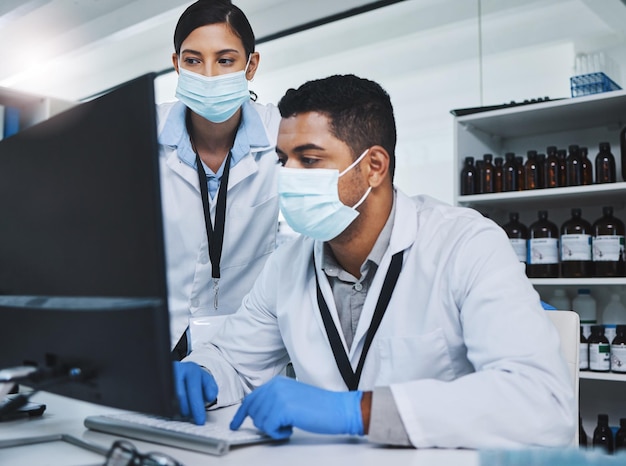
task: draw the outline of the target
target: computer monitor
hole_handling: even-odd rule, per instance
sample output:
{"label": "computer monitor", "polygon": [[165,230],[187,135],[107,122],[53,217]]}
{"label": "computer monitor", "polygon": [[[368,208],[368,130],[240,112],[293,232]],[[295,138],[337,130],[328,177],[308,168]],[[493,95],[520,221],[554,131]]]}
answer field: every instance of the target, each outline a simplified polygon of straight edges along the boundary
{"label": "computer monitor", "polygon": [[0,348],[0,369],[30,364],[56,373],[72,367],[80,368],[87,378],[46,386],[48,391],[99,404],[167,416],[177,412],[172,373],[160,185],[153,73],[133,80],[98,98],[81,104],[0,142]]}

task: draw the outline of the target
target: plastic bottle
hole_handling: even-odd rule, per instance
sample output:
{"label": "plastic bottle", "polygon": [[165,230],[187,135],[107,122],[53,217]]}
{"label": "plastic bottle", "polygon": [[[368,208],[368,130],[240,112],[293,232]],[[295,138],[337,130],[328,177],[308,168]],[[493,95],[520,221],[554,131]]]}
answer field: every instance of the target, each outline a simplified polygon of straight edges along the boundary
{"label": "plastic bottle", "polygon": [[564,289],[558,288],[553,290],[552,296],[546,301],[553,306],[558,310],[571,310],[572,306],[571,302]]}
{"label": "plastic bottle", "polygon": [[611,371],[617,373],[626,373],[626,325],[616,325],[616,336],[611,341]]}
{"label": "plastic bottle", "polygon": [[606,142],[601,142],[599,145],[599,152],[595,159],[596,183],[612,183],[616,181],[616,165],[615,158],[611,152],[610,143]]}
{"label": "plastic bottle", "polygon": [[561,227],[560,246],[561,244],[561,276],[568,278],[574,278],[591,277],[593,272],[591,236],[592,228],[589,222],[581,218],[582,212],[580,208],[573,208],[571,211],[572,218],[563,223]]}
{"label": "plastic bottle", "polygon": [[598,422],[597,426],[594,431],[593,438],[593,448],[603,450],[607,453],[613,453],[614,449],[614,442],[613,435],[608,423],[608,414],[598,414]]}
{"label": "plastic bottle", "polygon": [[567,186],[567,153],[565,149],[557,149],[558,166],[559,164],[557,187],[563,187]]}
{"label": "plastic bottle", "polygon": [[589,345],[588,340],[585,336],[583,331],[583,327],[581,325],[580,329],[580,333],[579,356],[579,370],[589,370]]}
{"label": "plastic bottle", "polygon": [[541,187],[541,172],[538,165],[537,152],[533,150],[529,150],[527,153],[527,160],[524,166],[525,172],[525,189],[529,190],[532,189],[537,189]]}
{"label": "plastic bottle", "polygon": [[520,262],[526,263],[527,257],[527,250],[528,230],[524,224],[519,221],[519,215],[516,211],[509,214],[509,222],[503,225],[502,227],[506,233],[513,248]]}
{"label": "plastic bottle", "polygon": [[518,183],[516,166],[515,159],[515,155],[512,151],[505,154],[505,162],[503,166],[503,191],[507,192],[510,191],[517,191]]}
{"label": "plastic bottle", "polygon": [[567,157],[567,167],[566,171],[567,175],[567,186],[578,186],[582,184],[582,169],[581,164],[582,160],[580,155],[579,146],[577,145],[570,145],[568,149],[569,153]]}
{"label": "plastic bottle", "polygon": [[460,191],[461,195],[471,195],[476,193],[477,177],[477,170],[474,164],[474,157],[469,156],[465,158],[464,165],[461,172],[461,187]]}
{"label": "plastic bottle", "polygon": [[532,224],[529,229],[529,234],[527,260],[527,273],[529,277],[538,278],[551,278],[558,277],[559,273],[559,254],[558,241],[559,233],[556,225],[548,220],[548,213],[544,210],[538,211],[538,220]]}
{"label": "plastic bottle", "polygon": [[495,157],[494,162],[493,176],[494,192],[498,193],[503,191],[503,177],[504,173],[503,164],[503,157]]}
{"label": "plastic bottle", "polygon": [[619,293],[612,293],[609,303],[605,307],[602,312],[601,322],[605,328],[605,334],[610,343],[616,335],[616,329],[617,325],[626,325],[626,308],[621,301]]}
{"label": "plastic bottle", "polygon": [[557,155],[557,150],[556,146],[548,146],[546,152],[547,150],[547,155],[545,163],[544,176],[544,187],[549,188],[558,187],[559,177],[559,161]]}
{"label": "plastic bottle", "polygon": [[582,288],[577,290],[577,296],[572,301],[572,309],[579,314],[580,322],[581,326],[583,329],[585,337],[589,337],[591,333],[591,326],[597,324],[597,307],[595,299],[591,296],[590,289]]}
{"label": "plastic bottle", "polygon": [[588,157],[588,147],[580,147],[581,163],[581,171],[582,175],[581,182],[582,185],[589,185],[593,184],[593,165],[591,161]]}
{"label": "plastic bottle", "polygon": [[493,154],[483,154],[483,164],[480,165],[479,175],[480,183],[480,193],[494,193],[494,180],[493,175],[494,167],[492,163],[493,158]]}
{"label": "plastic bottle", "polygon": [[591,334],[588,339],[589,347],[589,370],[597,372],[609,372],[611,368],[610,365],[610,345],[609,341],[604,334],[604,327],[601,325],[591,325]]}
{"label": "plastic bottle", "polygon": [[620,427],[615,435],[615,452],[622,451],[626,451],[626,418],[620,418]]}
{"label": "plastic bottle", "polygon": [[594,276],[599,277],[609,277],[624,276],[626,270],[624,260],[624,224],[618,219],[613,216],[613,208],[606,205],[603,209],[603,216],[594,222],[592,226],[592,238],[594,270]]}
{"label": "plastic bottle", "polygon": [[523,158],[522,156],[516,156],[515,158],[517,178],[517,191],[522,191],[526,189],[525,184],[525,172]]}

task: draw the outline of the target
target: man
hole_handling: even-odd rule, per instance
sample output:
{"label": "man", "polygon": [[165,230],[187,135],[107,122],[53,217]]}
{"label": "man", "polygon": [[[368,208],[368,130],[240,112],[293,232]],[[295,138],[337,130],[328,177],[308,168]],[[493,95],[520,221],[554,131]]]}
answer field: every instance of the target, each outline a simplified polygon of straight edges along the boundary
{"label": "man", "polygon": [[[368,434],[371,441],[419,447],[508,447],[526,445],[562,446],[571,442],[576,424],[573,388],[559,348],[559,339],[503,232],[496,224],[470,209],[451,207],[426,196],[409,198],[393,186],[396,133],[392,107],[387,93],[376,83],[347,74],[314,81],[288,91],[279,104],[282,118],[276,151],[283,167],[279,174],[279,203],[287,222],[303,236],[284,245],[273,254],[237,313],[229,317],[212,344],[191,353],[186,362],[174,365],[182,414],[192,414],[196,424],[205,422],[204,402],[226,405],[244,400],[230,426],[237,429],[248,415],[258,427],[277,439],[290,436],[293,427],[320,433]],[[298,380],[275,377],[290,359]]]}

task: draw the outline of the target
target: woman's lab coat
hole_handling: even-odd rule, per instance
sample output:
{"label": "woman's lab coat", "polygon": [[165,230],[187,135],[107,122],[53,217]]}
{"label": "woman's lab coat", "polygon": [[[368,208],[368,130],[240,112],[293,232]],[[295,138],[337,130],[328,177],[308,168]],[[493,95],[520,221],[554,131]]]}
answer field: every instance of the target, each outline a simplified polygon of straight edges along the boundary
{"label": "woman's lab coat", "polygon": [[[353,369],[357,366],[366,333],[392,254],[403,250],[403,267],[388,307],[366,359],[359,387],[362,391],[389,385],[411,443],[416,447],[510,447],[522,445],[566,445],[572,440],[576,426],[575,403],[568,369],[560,353],[558,334],[548,319],[502,229],[473,210],[448,206],[424,195],[412,199],[397,192],[395,220],[389,246],[370,287],[352,345],[348,353]],[[230,404],[275,375],[290,358],[300,381],[332,390],[347,390],[334,359],[317,305],[315,281],[311,258],[313,248],[319,277],[326,277],[320,268],[322,243],[304,237],[280,247],[270,259],[252,290],[237,313],[229,317],[211,347],[192,353],[188,359],[209,368],[219,385],[218,403]],[[319,283],[337,327],[341,329],[328,280],[322,278]]]}
{"label": "woman's lab coat", "polygon": [[[168,298],[170,314],[170,329],[173,347],[187,327],[190,316],[209,315],[223,315],[235,312],[250,289],[268,257],[275,247],[278,217],[278,204],[276,180],[277,156],[274,150],[280,116],[275,106],[251,103],[260,116],[266,131],[266,140],[271,143],[264,147],[255,147],[235,165],[231,167],[228,186],[226,218],[221,264],[221,278],[219,283],[218,310],[214,310],[214,294],[203,208],[196,169],[181,161],[175,147],[161,145],[160,161],[162,202],[164,216],[164,233],[166,244],[166,255]],[[158,107],[160,133],[174,104],[163,104]],[[216,196],[211,201],[211,218],[214,226]]]}

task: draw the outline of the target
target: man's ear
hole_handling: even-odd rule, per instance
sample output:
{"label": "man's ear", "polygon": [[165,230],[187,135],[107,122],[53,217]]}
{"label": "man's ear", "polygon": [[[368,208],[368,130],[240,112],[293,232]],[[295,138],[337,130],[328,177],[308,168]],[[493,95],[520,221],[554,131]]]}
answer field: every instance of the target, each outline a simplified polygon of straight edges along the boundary
{"label": "man's ear", "polygon": [[376,145],[371,147],[367,158],[369,166],[369,173],[368,177],[369,185],[373,188],[380,186],[389,177],[390,155],[382,146]]}

